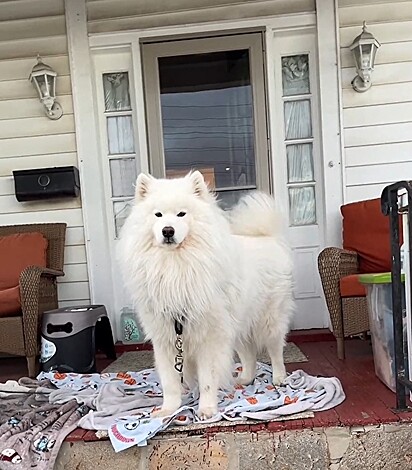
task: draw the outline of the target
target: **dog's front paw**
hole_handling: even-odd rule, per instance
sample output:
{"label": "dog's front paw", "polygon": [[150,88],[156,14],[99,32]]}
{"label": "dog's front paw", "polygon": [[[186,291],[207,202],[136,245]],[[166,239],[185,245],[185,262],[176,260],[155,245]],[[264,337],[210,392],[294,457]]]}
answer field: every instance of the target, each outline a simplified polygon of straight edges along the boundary
{"label": "dog's front paw", "polygon": [[238,378],[236,380],[237,383],[241,385],[247,386],[253,383],[255,379],[255,376],[248,375],[248,376],[241,374],[240,374]]}
{"label": "dog's front paw", "polygon": [[286,379],[287,375],[286,371],[278,371],[274,370],[273,373],[272,381],[273,385],[281,385],[285,379]]}
{"label": "dog's front paw", "polygon": [[273,376],[272,381],[273,385],[276,386],[281,385],[287,376],[287,374],[285,373],[280,373],[276,374],[276,372]]}
{"label": "dog's front paw", "polygon": [[198,408],[197,414],[198,418],[203,421],[211,418],[215,416],[218,412],[217,407],[213,406],[203,406]]}

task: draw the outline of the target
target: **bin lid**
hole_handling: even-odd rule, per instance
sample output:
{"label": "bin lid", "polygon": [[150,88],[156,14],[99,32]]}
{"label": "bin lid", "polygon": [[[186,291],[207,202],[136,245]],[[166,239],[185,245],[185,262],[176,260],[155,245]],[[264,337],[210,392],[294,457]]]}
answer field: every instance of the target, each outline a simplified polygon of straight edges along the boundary
{"label": "bin lid", "polygon": [[[383,273],[377,273],[359,274],[358,277],[359,281],[363,284],[384,284],[391,283],[391,272],[385,272]],[[401,279],[403,283],[405,280],[405,274],[401,274]]]}

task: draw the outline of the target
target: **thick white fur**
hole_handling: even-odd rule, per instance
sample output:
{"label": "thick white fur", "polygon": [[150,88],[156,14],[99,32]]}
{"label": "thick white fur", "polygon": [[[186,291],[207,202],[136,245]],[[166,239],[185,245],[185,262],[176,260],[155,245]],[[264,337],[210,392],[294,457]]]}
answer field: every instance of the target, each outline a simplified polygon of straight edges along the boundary
{"label": "thick white fur", "polygon": [[[217,389],[230,383],[234,351],[238,352],[243,368],[239,381],[244,384],[252,382],[255,376],[257,351],[266,348],[272,362],[274,384],[279,384],[286,376],[283,360],[283,346],[293,312],[291,254],[279,233],[273,199],[263,193],[255,193],[243,198],[228,217],[218,206],[199,172],[194,172],[184,178],[171,180],[156,179],[142,174],[137,178],[135,205],[122,231],[119,249],[119,257],[126,284],[135,304],[146,335],[153,343],[156,365],[164,391],[164,400],[160,415],[166,415],[176,410],[181,404],[181,388],[179,374],[174,370],[175,346],[174,319],[183,320],[184,380],[191,388],[198,383],[200,393],[199,416],[206,419],[217,412]],[[162,230],[166,226],[175,228],[175,243],[165,245]]]}

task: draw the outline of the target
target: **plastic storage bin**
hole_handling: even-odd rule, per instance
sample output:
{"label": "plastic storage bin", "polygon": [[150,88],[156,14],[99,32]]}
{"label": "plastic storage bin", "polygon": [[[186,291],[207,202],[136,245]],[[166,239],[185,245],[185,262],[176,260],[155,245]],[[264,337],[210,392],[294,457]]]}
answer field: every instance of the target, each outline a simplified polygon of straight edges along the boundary
{"label": "plastic storage bin", "polygon": [[[381,273],[377,274],[365,274],[359,275],[359,281],[367,287],[367,298],[369,314],[369,318],[375,369],[375,373],[384,384],[393,391],[396,391],[395,369],[394,356],[395,358],[394,345],[393,320],[392,309],[392,296],[391,273]],[[403,288],[402,300],[404,323],[404,342],[405,352],[407,349],[406,324],[405,295]],[[408,358],[406,354],[405,359],[405,366],[407,371],[408,363]]]}

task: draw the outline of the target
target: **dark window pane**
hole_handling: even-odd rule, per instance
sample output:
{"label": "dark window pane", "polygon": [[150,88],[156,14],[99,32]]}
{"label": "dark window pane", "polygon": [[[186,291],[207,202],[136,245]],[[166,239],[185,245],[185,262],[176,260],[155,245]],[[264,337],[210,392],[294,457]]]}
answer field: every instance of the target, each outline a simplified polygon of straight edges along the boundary
{"label": "dark window pane", "polygon": [[249,51],[242,50],[159,58],[159,72],[161,92],[161,103],[166,169],[166,176],[183,175],[192,168],[197,168],[208,174],[208,180],[216,189],[256,185],[255,165],[253,101],[249,67]]}

